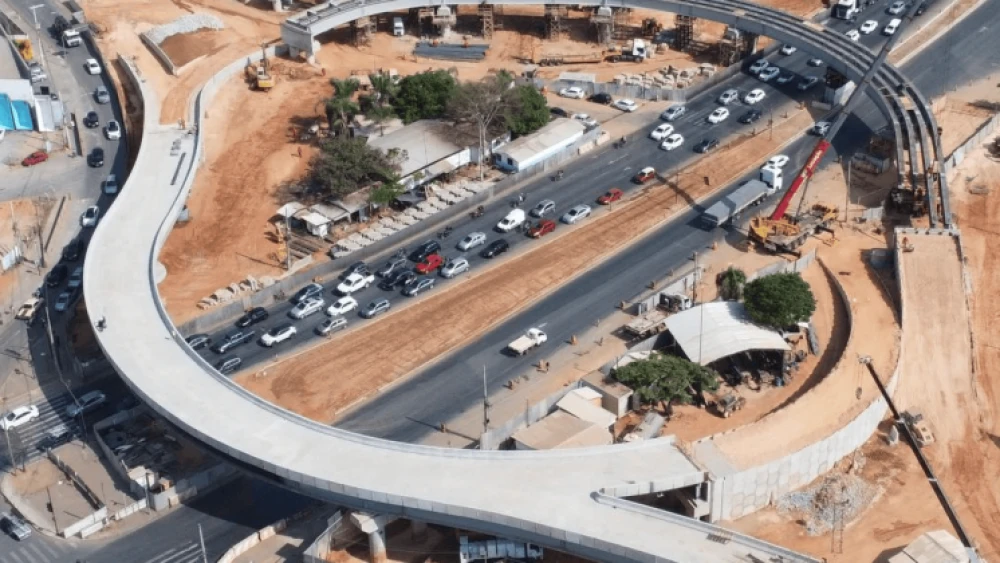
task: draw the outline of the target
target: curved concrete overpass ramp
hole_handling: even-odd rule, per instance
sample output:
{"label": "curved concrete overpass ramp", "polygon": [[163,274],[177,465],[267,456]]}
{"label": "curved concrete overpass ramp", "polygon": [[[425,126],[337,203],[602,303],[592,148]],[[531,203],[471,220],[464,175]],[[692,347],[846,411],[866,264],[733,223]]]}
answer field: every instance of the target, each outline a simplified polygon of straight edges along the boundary
{"label": "curved concrete overpass ramp", "polygon": [[[146,108],[144,137],[130,179],[94,234],[84,273],[86,302],[92,320],[105,320],[97,338],[110,361],[138,395],[167,420],[241,466],[309,495],[349,506],[512,537],[602,561],[747,561],[748,552],[765,561],[778,554],[791,561],[812,561],[799,554],[709,525],[599,494],[605,488],[623,496],[703,484],[706,475],[668,439],[612,447],[538,452],[486,452],[419,447],[360,436],[316,423],[262,401],[214,371],[186,346],[165,312],[156,289],[157,256],[187,196],[199,156],[198,133],[160,125],[157,99],[138,79]],[[202,94],[194,110],[201,116]],[[722,534],[728,542],[709,541]]]}

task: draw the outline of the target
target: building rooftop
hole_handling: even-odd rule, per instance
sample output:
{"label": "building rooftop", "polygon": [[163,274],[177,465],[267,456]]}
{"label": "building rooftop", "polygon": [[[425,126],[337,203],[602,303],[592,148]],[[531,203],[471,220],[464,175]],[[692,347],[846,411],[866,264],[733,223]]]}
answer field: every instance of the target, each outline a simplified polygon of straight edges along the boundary
{"label": "building rooftop", "polygon": [[455,128],[451,123],[435,120],[420,120],[381,136],[368,137],[368,144],[385,152],[395,148],[405,152],[400,165],[400,176],[404,178],[458,152],[466,148],[455,143]]}
{"label": "building rooftop", "polygon": [[619,398],[627,397],[633,394],[633,390],[609,376],[598,370],[591,373],[583,378],[583,382],[594,388],[602,391],[612,397]]}
{"label": "building rooftop", "polygon": [[603,445],[612,444],[612,438],[609,430],[562,411],[558,411],[525,428],[520,430],[512,435],[515,441],[533,450],[542,450]]}
{"label": "building rooftop", "polygon": [[786,351],[790,349],[788,345],[778,332],[759,326],[750,321],[742,303],[726,301],[707,303],[670,316],[667,320],[667,328],[685,354],[690,360],[707,365],[719,359],[748,350],[771,350]]}
{"label": "building rooftop", "polygon": [[969,555],[959,539],[944,530],[935,530],[921,535],[900,552],[889,559],[889,563],[966,563],[970,561]]}
{"label": "building rooftop", "polygon": [[558,144],[567,138],[575,135],[582,134],[585,130],[585,126],[579,121],[574,119],[558,118],[543,127],[534,133],[517,139],[498,150],[514,160],[520,162],[524,161],[538,153],[543,152]]}
{"label": "building rooftop", "polygon": [[596,396],[596,400],[600,402],[600,396],[596,391],[586,388],[571,391],[556,404],[559,409],[580,419],[607,429],[614,423],[617,417],[615,415],[596,405],[588,398],[586,393],[577,393],[580,391],[588,391]]}

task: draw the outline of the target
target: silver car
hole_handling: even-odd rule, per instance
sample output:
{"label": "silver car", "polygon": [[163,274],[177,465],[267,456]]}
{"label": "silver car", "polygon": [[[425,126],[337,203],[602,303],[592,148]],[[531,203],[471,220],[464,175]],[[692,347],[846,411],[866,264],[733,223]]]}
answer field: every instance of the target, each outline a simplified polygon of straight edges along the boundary
{"label": "silver car", "polygon": [[591,214],[591,208],[587,205],[577,205],[568,211],[561,217],[561,221],[567,224],[574,224],[580,220],[587,217]]}
{"label": "silver car", "polygon": [[531,215],[537,218],[540,218],[554,211],[556,205],[554,201],[546,199],[538,203],[531,211]]}
{"label": "silver car", "polygon": [[481,232],[474,232],[467,235],[457,244],[457,248],[462,251],[466,251],[485,244],[486,242],[486,234]]}
{"label": "silver car", "polygon": [[381,298],[369,303],[364,309],[360,311],[360,315],[366,318],[372,318],[390,309],[390,303],[386,298]]}
{"label": "silver car", "polygon": [[18,517],[5,512],[0,517],[0,528],[7,533],[19,541],[26,539],[31,535],[31,528],[22,520]]}
{"label": "silver car", "polygon": [[95,97],[96,101],[100,104],[106,104],[110,102],[110,96],[108,90],[103,86],[98,86],[95,90]]}
{"label": "silver car", "polygon": [[464,258],[456,258],[448,261],[442,268],[440,273],[445,278],[452,278],[463,273],[468,271],[470,267],[468,260]]}

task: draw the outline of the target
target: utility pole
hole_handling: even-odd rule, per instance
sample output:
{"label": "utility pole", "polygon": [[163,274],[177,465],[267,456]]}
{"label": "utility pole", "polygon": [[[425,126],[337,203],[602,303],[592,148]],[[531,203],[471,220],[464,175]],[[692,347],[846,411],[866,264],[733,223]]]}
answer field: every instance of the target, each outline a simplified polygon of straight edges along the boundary
{"label": "utility pole", "polygon": [[285,220],[285,230],[284,234],[285,254],[285,263],[286,271],[290,271],[292,266],[290,247],[290,242],[291,230],[288,209],[286,207]]}
{"label": "utility pole", "polygon": [[208,563],[207,555],[205,547],[204,539],[201,525],[199,522],[198,526],[199,536],[202,555],[203,563]]}
{"label": "utility pole", "polygon": [[847,188],[845,198],[845,212],[844,221],[845,225],[849,219],[850,191],[851,193],[851,171],[853,158],[853,155],[849,155],[847,162],[847,166],[846,181]]}
{"label": "utility pole", "polygon": [[16,464],[14,456],[14,452],[11,445],[9,434],[9,429],[5,427],[4,432],[6,440],[7,445],[7,449],[10,462],[10,472],[13,474],[16,469]]}
{"label": "utility pole", "polygon": [[486,367],[484,364],[483,373],[483,384],[484,388],[483,407],[483,432],[486,433],[489,428],[489,413],[490,403],[488,397]]}
{"label": "utility pole", "polygon": [[699,308],[699,326],[698,349],[698,356],[697,361],[698,365],[702,365],[702,351],[703,323],[704,309],[703,304],[698,301],[698,288],[700,284],[699,255],[697,251],[694,252],[695,270],[695,282],[693,294],[695,302]]}

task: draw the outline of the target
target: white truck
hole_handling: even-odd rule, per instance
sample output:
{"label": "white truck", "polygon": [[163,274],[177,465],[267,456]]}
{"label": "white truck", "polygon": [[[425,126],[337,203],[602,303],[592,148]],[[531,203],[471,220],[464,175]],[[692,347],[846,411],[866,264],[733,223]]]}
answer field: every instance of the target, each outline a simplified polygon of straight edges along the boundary
{"label": "white truck", "polygon": [[748,208],[759,204],[782,188],[782,170],[769,164],[760,169],[759,179],[749,180],[714,204],[703,213],[704,220],[713,227],[721,226],[739,217],[741,213]]}
{"label": "white truck", "polygon": [[336,291],[343,296],[348,296],[358,291],[369,287],[375,280],[375,275],[366,273],[364,274],[357,272],[350,275],[341,283],[337,286]]}
{"label": "white truck", "polygon": [[854,21],[861,10],[860,4],[860,0],[838,0],[838,2],[834,5],[832,10],[834,18],[851,21]]}
{"label": "white truck", "polygon": [[538,328],[531,328],[526,333],[510,343],[508,346],[509,351],[518,356],[522,356],[532,349],[541,345],[547,341],[547,334]]}
{"label": "white truck", "polygon": [[80,46],[82,43],[80,32],[75,29],[67,29],[62,32],[62,43],[65,48]]}
{"label": "white truck", "polygon": [[401,37],[405,35],[405,29],[402,17],[393,17],[393,35],[397,37]]}

